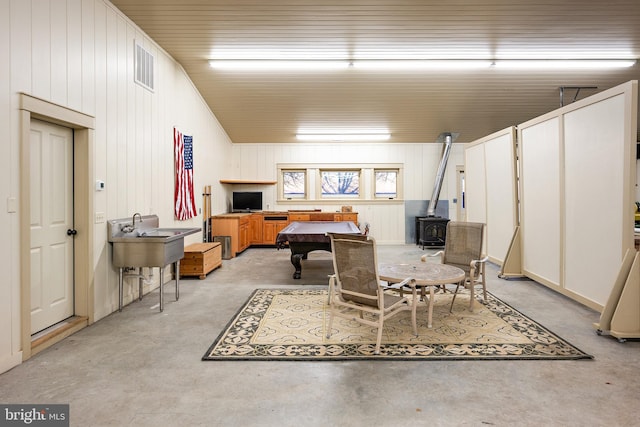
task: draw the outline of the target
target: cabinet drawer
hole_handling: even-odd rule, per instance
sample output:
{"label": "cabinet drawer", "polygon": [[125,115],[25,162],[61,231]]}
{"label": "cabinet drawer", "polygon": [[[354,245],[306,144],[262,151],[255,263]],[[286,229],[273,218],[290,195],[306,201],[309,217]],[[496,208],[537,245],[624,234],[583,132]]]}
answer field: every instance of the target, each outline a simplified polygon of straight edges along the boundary
{"label": "cabinet drawer", "polygon": [[342,221],[348,221],[352,222],[357,223],[357,213],[342,213]]}
{"label": "cabinet drawer", "polygon": [[310,219],[310,215],[308,214],[289,214],[289,221],[309,221]]}

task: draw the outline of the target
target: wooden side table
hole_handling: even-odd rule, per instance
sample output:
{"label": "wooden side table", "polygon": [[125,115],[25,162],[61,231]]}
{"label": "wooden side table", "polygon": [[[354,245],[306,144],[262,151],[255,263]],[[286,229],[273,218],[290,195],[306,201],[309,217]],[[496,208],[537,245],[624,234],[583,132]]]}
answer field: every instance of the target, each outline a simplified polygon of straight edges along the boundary
{"label": "wooden side table", "polygon": [[180,276],[197,276],[201,279],[205,279],[207,274],[222,265],[222,248],[220,242],[207,242],[205,243],[198,243],[192,244],[184,248],[184,256],[180,262]]}

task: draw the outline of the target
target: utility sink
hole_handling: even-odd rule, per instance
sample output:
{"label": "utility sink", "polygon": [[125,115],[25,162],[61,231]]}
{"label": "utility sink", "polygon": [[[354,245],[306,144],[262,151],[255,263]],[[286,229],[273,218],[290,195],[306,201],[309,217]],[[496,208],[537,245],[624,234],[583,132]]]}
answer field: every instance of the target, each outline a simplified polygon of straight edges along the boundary
{"label": "utility sink", "polygon": [[[113,265],[119,268],[119,310],[122,311],[123,299],[123,269],[131,267],[137,268],[148,267],[160,267],[160,311],[163,311],[163,286],[162,282],[164,267],[170,264],[174,264],[176,287],[176,301],[179,297],[179,267],[180,261],[184,256],[184,237],[201,231],[200,228],[160,228],[158,215],[151,215],[143,216],[136,214],[131,218],[116,219],[108,221],[108,240],[113,246],[112,261]],[[142,279],[139,286],[139,298],[142,299]]]}
{"label": "utility sink", "polygon": [[113,266],[118,267],[162,267],[180,260],[184,255],[184,237],[201,231],[201,228],[158,228],[159,219],[155,214],[140,217],[133,229],[129,232],[127,227],[133,227],[131,218],[112,220],[108,221],[108,230],[109,240],[113,245]]}

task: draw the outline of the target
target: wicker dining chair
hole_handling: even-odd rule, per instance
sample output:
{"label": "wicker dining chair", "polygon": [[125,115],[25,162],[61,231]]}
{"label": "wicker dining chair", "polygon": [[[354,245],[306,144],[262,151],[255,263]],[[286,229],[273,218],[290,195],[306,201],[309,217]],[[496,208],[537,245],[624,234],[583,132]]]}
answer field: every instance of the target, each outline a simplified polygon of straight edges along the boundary
{"label": "wicker dining chair", "polygon": [[[370,236],[335,235],[330,233],[334,271],[329,280],[329,295],[330,315],[327,333],[327,338],[331,337],[333,321],[336,316],[355,321],[377,328],[377,336],[375,349],[374,353],[379,355],[384,324],[385,320],[404,311],[410,311],[413,333],[417,335],[416,311],[417,293],[414,279],[408,278],[399,283],[387,286],[383,285],[378,276],[376,247],[375,240]],[[403,287],[408,287],[411,291],[411,296],[400,296],[383,292],[388,289],[397,290]]]}
{"label": "wicker dining chair", "polygon": [[441,263],[455,266],[465,271],[466,276],[464,281],[457,284],[451,304],[450,311],[452,311],[456,296],[460,287],[463,286],[470,290],[470,310],[473,311],[473,305],[475,298],[475,294],[474,290],[476,286],[481,285],[483,289],[483,296],[485,303],[487,299],[485,272],[485,267],[488,257],[483,256],[483,238],[485,225],[482,223],[449,221],[447,225],[445,245],[444,250],[430,255],[426,254],[421,257],[421,261],[426,261],[428,256],[440,256]]}

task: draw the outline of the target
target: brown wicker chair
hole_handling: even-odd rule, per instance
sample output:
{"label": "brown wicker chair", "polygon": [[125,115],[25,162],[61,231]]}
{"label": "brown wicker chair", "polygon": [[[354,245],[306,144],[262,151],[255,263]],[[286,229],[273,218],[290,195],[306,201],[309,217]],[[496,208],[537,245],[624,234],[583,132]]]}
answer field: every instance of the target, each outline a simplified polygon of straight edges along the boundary
{"label": "brown wicker chair", "polygon": [[[357,321],[366,325],[377,327],[377,337],[375,349],[375,354],[379,354],[384,323],[385,319],[404,311],[411,311],[411,316],[413,331],[417,336],[416,311],[417,294],[415,282],[412,278],[408,278],[400,283],[388,286],[383,286],[379,278],[377,268],[377,260],[375,240],[371,237],[363,236],[339,235],[329,234],[331,240],[332,254],[335,273],[329,277],[329,291],[330,316],[327,334],[327,338],[331,337],[333,320],[335,316]],[[396,290],[408,286],[412,292],[412,299],[391,294],[384,294],[386,289]]]}
{"label": "brown wicker chair", "polygon": [[452,301],[450,310],[451,312],[458,291],[461,285],[470,290],[470,310],[473,310],[473,303],[475,298],[475,294],[474,290],[476,286],[481,285],[483,289],[483,297],[485,302],[487,298],[485,272],[485,264],[489,257],[483,257],[483,237],[485,224],[481,223],[451,221],[447,223],[445,246],[444,250],[431,255],[424,255],[420,258],[425,262],[428,256],[441,256],[441,263],[455,266],[465,271],[466,275],[464,282],[458,283]]}

